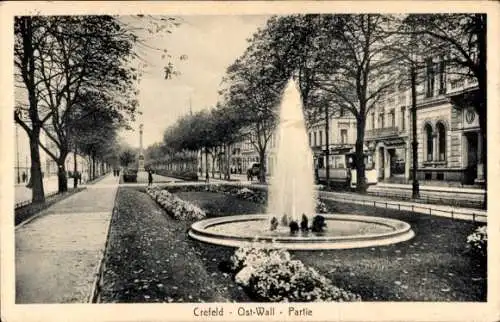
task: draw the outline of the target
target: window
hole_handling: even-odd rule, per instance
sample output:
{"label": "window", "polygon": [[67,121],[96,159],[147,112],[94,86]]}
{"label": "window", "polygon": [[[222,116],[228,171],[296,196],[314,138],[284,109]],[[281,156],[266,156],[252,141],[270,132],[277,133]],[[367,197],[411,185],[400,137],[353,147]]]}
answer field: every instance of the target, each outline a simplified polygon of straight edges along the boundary
{"label": "window", "polygon": [[445,94],[446,92],[446,64],[444,56],[442,56],[440,57],[439,68],[439,94]]}
{"label": "window", "polygon": [[434,64],[432,60],[432,58],[426,60],[426,97],[432,97],[434,93],[435,72],[434,68]]}
{"label": "window", "polygon": [[426,147],[427,161],[432,161],[433,159],[433,133],[432,128],[428,123],[425,127],[426,143]]}
{"label": "window", "polygon": [[312,132],[309,132],[309,145],[312,146]]}
{"label": "window", "polygon": [[314,132],[314,146],[317,146],[317,132]]}
{"label": "window", "polygon": [[375,129],[376,128],[375,121],[375,113],[373,113],[371,114],[372,122],[372,129]]}
{"label": "window", "polygon": [[319,133],[319,145],[322,146],[323,142],[323,134],[322,136],[323,132],[321,130]]}
{"label": "window", "polygon": [[446,159],[446,130],[444,125],[440,122],[436,124],[436,128],[438,137],[438,149],[439,147],[438,154],[438,160],[441,161],[445,161]]}
{"label": "window", "polygon": [[341,144],[346,144],[347,142],[347,129],[341,129],[340,132],[341,140]]}
{"label": "window", "polygon": [[406,109],[403,105],[403,107],[401,107],[401,130],[404,131],[406,126],[406,115],[405,113]]}
{"label": "window", "polygon": [[342,117],[345,115],[344,108],[342,107],[340,107],[339,116]]}
{"label": "window", "polygon": [[391,110],[389,113],[391,127],[393,127],[394,129],[395,125],[395,111],[396,110],[392,109]]}
{"label": "window", "polygon": [[384,114],[382,111],[379,115],[379,120],[378,125],[379,123],[379,128],[383,128],[385,127],[384,124]]}

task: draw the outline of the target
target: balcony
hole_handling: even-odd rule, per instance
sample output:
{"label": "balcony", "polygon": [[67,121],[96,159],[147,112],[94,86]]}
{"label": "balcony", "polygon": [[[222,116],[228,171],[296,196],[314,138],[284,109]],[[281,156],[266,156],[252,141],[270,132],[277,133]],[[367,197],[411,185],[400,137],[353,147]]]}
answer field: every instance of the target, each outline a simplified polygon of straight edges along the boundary
{"label": "balcony", "polygon": [[383,138],[387,137],[398,136],[399,134],[399,128],[395,126],[394,127],[389,127],[379,128],[368,130],[366,130],[365,135],[365,139]]}

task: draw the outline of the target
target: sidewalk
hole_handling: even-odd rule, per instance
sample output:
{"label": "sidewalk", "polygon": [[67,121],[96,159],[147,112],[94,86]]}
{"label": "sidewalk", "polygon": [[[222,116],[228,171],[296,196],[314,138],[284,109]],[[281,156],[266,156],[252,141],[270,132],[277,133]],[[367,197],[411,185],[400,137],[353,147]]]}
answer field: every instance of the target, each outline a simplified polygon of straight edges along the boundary
{"label": "sidewalk", "polygon": [[[445,205],[438,205],[419,202],[395,200],[388,200],[387,198],[369,195],[365,195],[348,192],[317,191],[322,198],[336,201],[371,206],[382,208],[410,211],[417,213],[425,214],[472,221],[483,222],[487,222],[487,211],[473,208],[457,207]],[[265,184],[253,183],[247,181],[233,182],[225,180],[215,179],[210,178],[210,182],[215,183],[231,183],[243,186],[255,187],[267,189],[268,185]]]}
{"label": "sidewalk", "polygon": [[106,244],[107,234],[118,187],[118,178],[109,174],[93,185],[87,185],[87,189],[69,197],[50,207],[41,215],[23,225],[17,227],[15,232],[16,290],[16,304],[39,303],[87,303],[92,295],[93,287]]}

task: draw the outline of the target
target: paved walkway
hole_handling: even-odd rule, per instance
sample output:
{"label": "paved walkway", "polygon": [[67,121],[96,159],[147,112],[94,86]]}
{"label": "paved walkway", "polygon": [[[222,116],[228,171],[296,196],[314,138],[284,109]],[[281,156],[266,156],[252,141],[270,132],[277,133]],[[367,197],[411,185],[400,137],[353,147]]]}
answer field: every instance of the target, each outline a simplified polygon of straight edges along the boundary
{"label": "paved walkway", "polygon": [[108,175],[93,185],[88,185],[86,190],[73,195],[50,207],[40,216],[27,223],[16,228],[15,234],[16,268],[16,304],[39,303],[87,303],[92,295],[93,287],[105,247],[108,230],[118,186],[118,177]]}

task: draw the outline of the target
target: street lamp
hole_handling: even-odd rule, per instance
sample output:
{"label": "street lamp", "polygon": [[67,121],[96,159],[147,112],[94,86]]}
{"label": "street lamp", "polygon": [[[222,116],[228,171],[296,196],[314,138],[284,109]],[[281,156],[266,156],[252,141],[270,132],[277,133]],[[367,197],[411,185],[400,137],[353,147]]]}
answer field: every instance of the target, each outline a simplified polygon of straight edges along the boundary
{"label": "street lamp", "polygon": [[411,37],[410,52],[410,71],[411,93],[411,101],[412,123],[412,180],[412,198],[416,199],[420,198],[419,183],[417,178],[418,166],[418,151],[417,128],[417,104],[416,81],[416,76],[417,71],[416,60],[416,56],[414,50],[416,43],[415,39],[415,35],[412,31]]}
{"label": "street lamp", "polygon": [[411,69],[410,73],[411,83],[412,109],[411,107],[412,115],[412,160],[413,164],[412,175],[413,179],[412,184],[412,198],[416,199],[420,198],[419,187],[419,183],[417,178],[418,164],[418,152],[417,129],[417,106],[416,102],[417,98],[416,91],[416,70],[414,60],[411,63]]}

